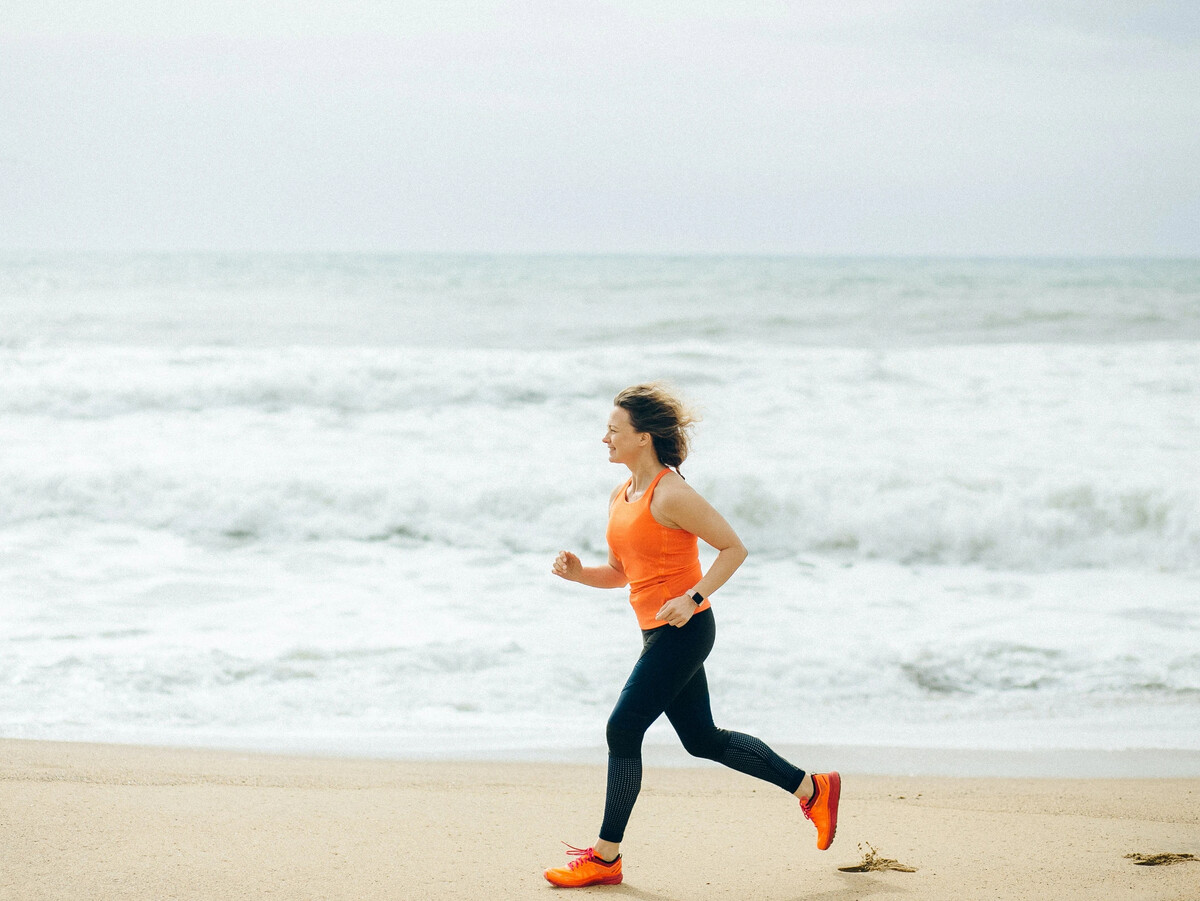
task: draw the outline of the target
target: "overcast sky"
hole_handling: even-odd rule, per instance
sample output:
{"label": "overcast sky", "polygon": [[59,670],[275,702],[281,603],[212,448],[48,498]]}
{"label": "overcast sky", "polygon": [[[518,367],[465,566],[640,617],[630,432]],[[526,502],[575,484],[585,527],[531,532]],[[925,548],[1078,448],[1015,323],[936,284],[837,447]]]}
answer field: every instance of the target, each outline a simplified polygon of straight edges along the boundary
{"label": "overcast sky", "polygon": [[829,0],[790,2],[550,2],[194,0],[181,4],[152,0],[4,0],[0,24],[0,248],[715,252],[992,255],[1200,255],[1200,3],[1103,0]]}

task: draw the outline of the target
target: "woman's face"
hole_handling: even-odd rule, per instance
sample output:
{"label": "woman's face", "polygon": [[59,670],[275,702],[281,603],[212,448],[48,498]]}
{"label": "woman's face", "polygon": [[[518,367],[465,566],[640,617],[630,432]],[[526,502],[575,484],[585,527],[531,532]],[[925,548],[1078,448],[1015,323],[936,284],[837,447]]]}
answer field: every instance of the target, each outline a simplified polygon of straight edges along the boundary
{"label": "woman's face", "polygon": [[641,450],[651,438],[647,433],[637,432],[632,425],[628,412],[619,406],[614,408],[608,420],[606,432],[602,440],[609,448],[609,461],[616,463],[630,463],[636,459]]}

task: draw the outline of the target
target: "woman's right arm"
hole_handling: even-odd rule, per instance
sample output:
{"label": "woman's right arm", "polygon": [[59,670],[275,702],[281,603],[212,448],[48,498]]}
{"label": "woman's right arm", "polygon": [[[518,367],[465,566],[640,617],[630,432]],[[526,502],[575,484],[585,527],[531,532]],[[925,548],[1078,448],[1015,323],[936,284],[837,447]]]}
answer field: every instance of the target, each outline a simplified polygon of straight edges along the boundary
{"label": "woman's right arm", "polygon": [[[619,560],[615,556],[610,547],[607,565],[592,567],[584,567],[576,555],[568,551],[560,551],[553,564],[552,573],[564,579],[599,588],[620,588],[628,585],[628,579]],[[618,495],[625,488],[623,483],[612,491],[608,505],[610,510]]]}
{"label": "woman's right arm", "polygon": [[552,567],[552,573],[564,579],[597,588],[620,588],[628,585],[628,580],[619,561],[615,558],[610,549],[608,563],[604,566],[584,567],[576,555],[566,550],[559,552]]}

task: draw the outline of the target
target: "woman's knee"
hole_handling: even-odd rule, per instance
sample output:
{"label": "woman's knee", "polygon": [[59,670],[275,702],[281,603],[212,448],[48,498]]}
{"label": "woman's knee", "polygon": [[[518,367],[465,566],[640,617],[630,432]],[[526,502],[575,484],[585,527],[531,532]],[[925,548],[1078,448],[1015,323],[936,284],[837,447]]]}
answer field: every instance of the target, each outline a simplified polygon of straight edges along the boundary
{"label": "woman's knee", "polygon": [[643,725],[635,718],[614,713],[608,722],[606,733],[609,752],[612,756],[629,758],[640,757],[642,741],[649,724]]}
{"label": "woman's knee", "polygon": [[729,733],[725,730],[714,727],[710,729],[694,731],[679,735],[686,751],[694,757],[712,760],[719,760],[726,750],[729,740]]}

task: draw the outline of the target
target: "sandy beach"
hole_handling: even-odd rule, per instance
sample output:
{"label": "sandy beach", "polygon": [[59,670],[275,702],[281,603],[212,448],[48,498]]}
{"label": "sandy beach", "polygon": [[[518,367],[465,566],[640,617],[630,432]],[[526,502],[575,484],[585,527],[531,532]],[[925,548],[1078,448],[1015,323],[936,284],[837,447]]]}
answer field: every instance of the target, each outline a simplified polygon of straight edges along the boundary
{"label": "sandy beach", "polygon": [[[0,897],[7,899],[179,899],[548,898],[557,891],[542,880],[541,870],[566,860],[560,840],[585,845],[593,840],[602,802],[603,769],[592,764],[380,761],[0,740]],[[828,853],[815,850],[813,830],[786,796],[735,773],[707,765],[699,768],[649,768],[624,848],[626,880],[621,886],[580,890],[580,894],[662,901],[686,899],[817,899],[837,901],[894,895],[923,899],[1200,899],[1200,861],[1139,867],[1126,854],[1200,854],[1200,779],[979,779],[869,776],[847,771],[838,837]],[[915,871],[842,872],[862,861],[868,848]]]}

